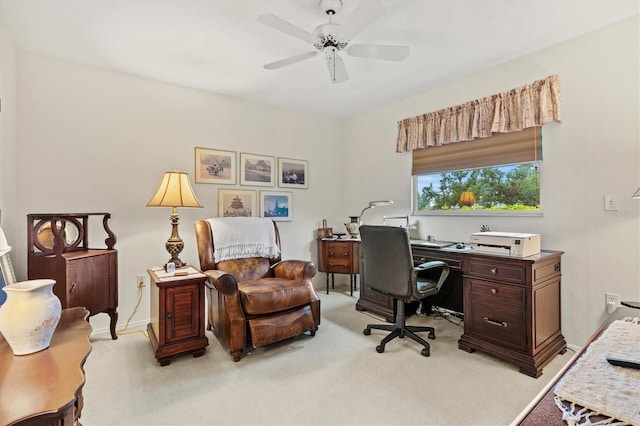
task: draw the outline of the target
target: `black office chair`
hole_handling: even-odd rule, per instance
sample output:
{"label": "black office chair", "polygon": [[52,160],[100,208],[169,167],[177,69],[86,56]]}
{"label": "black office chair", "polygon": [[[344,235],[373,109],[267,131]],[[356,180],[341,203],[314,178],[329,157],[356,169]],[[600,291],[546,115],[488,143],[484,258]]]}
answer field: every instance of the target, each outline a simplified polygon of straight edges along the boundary
{"label": "black office chair", "polygon": [[[377,353],[384,353],[385,346],[388,342],[397,337],[403,338],[406,336],[423,345],[421,354],[426,357],[430,356],[430,344],[415,333],[424,331],[428,332],[428,339],[435,339],[435,331],[433,327],[421,326],[409,326],[405,324],[405,303],[420,300],[438,293],[449,273],[449,267],[445,262],[439,261],[427,262],[415,267],[413,260],[408,232],[406,228],[387,226],[374,226],[364,225],[360,227],[362,284],[378,292],[394,297],[396,301],[396,324],[370,324],[362,331],[366,335],[370,335],[372,329],[391,331],[380,343],[376,348]],[[425,276],[425,271],[437,269],[441,269],[439,277],[435,279]]]}

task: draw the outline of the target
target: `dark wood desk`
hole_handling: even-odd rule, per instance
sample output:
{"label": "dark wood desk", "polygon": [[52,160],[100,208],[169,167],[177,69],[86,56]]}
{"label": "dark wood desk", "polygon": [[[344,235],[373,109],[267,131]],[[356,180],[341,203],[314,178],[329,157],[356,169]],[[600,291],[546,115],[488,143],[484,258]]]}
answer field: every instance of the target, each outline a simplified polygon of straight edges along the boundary
{"label": "dark wood desk", "polygon": [[29,355],[15,356],[4,338],[0,334],[0,425],[43,425],[70,426],[78,424],[83,404],[82,390],[85,380],[83,365],[91,349],[89,338],[91,327],[87,321],[90,312],[80,306],[63,310],[60,321],[52,337],[50,348]]}
{"label": "dark wood desk", "polygon": [[[518,416],[512,423],[512,425],[532,426],[546,425],[544,426],[566,425],[562,418],[562,413],[555,404],[553,388],[566,373],[584,353],[592,342],[596,340],[606,329],[613,322],[628,317],[636,317],[640,315],[640,310],[627,307],[621,307],[612,313],[608,318],[588,340],[585,344],[567,363],[535,398]],[[594,422],[599,419],[595,416],[590,419]]]}
{"label": "dark wood desk", "polygon": [[[497,357],[518,366],[522,373],[535,377],[542,375],[542,369],[555,355],[566,351],[566,343],[561,333],[560,296],[561,274],[561,251],[544,250],[539,254],[522,258],[480,253],[462,250],[439,249],[413,244],[412,249],[414,265],[434,260],[444,261],[450,266],[451,272],[439,295],[430,299],[429,303],[463,313],[464,317],[464,333],[458,343],[459,348],[468,352],[481,351]],[[392,323],[395,318],[393,299],[367,288],[361,276],[361,292],[355,309],[370,311],[380,315]]]}

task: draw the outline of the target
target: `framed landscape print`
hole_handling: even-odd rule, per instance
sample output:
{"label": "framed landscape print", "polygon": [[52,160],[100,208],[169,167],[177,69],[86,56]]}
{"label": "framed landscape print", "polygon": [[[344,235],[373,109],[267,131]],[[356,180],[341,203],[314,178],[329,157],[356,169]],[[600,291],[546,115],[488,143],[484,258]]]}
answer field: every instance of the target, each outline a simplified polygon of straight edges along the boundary
{"label": "framed landscape print", "polygon": [[260,191],[260,217],[270,218],[275,221],[292,221],[292,193],[290,192]]}
{"label": "framed landscape print", "polygon": [[275,186],[276,166],[275,157],[250,154],[244,153],[240,153],[240,185],[261,186]]}
{"label": "framed landscape print", "polygon": [[257,206],[256,191],[250,190],[228,189],[218,189],[218,217],[248,217],[257,216]]}
{"label": "framed landscape print", "polygon": [[305,189],[308,188],[308,161],[284,158],[278,158],[278,187],[297,188],[301,188]]}
{"label": "framed landscape print", "polygon": [[195,183],[202,183],[227,184],[236,184],[236,153],[231,151],[225,151],[199,147],[195,147]]}

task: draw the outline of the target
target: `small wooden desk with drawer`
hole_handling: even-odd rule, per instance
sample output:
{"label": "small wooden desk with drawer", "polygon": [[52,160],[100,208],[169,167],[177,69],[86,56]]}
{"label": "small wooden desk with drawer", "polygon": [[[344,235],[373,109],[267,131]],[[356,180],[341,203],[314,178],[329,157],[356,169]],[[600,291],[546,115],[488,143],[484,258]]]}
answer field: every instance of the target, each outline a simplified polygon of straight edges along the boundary
{"label": "small wooden desk with drawer", "polygon": [[329,294],[329,275],[331,275],[332,288],[334,288],[334,273],[350,274],[350,293],[353,297],[353,290],[357,288],[357,274],[359,274],[359,253],[360,241],[352,239],[339,239],[323,238],[317,239],[318,259],[318,271],[326,273],[326,293]]}

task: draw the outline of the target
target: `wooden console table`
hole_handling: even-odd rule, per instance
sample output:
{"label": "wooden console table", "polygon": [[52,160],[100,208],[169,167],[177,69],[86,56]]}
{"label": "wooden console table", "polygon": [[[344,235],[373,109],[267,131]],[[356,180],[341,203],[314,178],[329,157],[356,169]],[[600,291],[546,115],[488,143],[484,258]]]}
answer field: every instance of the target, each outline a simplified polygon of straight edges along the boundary
{"label": "wooden console table", "polygon": [[[561,333],[560,296],[561,274],[561,251],[544,250],[539,254],[522,258],[471,252],[467,250],[437,249],[415,244],[411,246],[415,265],[428,261],[439,260],[446,262],[452,269],[442,292],[447,299],[438,300],[442,295],[434,296],[435,304],[464,314],[464,333],[458,343],[459,348],[468,352],[482,351],[518,366],[522,373],[539,378],[543,368],[555,355],[566,351],[566,343]],[[395,319],[394,302],[392,298],[369,289],[361,279],[360,297],[355,309],[370,311],[380,315],[392,323]]]}
{"label": "wooden console table", "polygon": [[0,425],[41,425],[72,426],[78,424],[83,404],[82,390],[85,380],[83,365],[91,349],[89,338],[91,327],[87,321],[89,313],[85,308],[76,307],[63,310],[60,321],[53,335],[50,347],[42,351],[27,355],[15,356],[2,335],[0,335]]}

